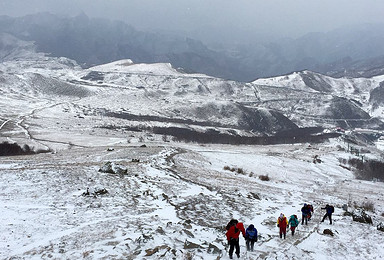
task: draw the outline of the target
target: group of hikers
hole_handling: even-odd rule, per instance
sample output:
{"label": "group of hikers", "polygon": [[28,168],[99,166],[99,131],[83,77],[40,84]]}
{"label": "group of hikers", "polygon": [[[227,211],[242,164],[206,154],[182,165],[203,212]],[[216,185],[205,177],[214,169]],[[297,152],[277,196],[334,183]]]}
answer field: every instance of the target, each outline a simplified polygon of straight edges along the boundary
{"label": "group of hikers", "polygon": [[[242,234],[246,242],[247,251],[253,251],[255,242],[257,242],[258,238],[258,234],[257,230],[253,224],[251,224],[245,229],[243,223],[233,218],[226,226],[226,236],[228,241],[229,247],[229,255],[230,259],[233,259],[233,254],[234,250],[238,258],[240,257],[240,247],[239,240],[240,234]],[[287,219],[283,213],[281,213],[277,220],[277,226],[279,229],[279,234],[280,238],[286,238],[286,231],[290,228],[292,236],[294,236],[295,230],[299,224],[298,216],[294,214]],[[308,221],[311,220],[314,210],[313,205],[305,203],[301,209],[302,217],[301,225],[308,225]],[[334,211],[334,207],[328,204],[324,207],[320,209],[326,210],[326,212],[322,219],[322,223],[327,217],[332,225],[332,214]]]}

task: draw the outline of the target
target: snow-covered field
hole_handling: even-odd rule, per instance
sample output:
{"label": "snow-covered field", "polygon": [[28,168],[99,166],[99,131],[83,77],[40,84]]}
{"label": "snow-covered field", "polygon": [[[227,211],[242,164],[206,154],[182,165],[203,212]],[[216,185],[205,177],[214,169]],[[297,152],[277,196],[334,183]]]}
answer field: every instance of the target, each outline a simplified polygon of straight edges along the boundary
{"label": "snow-covered field", "polygon": [[[120,118],[104,117],[100,109],[157,115],[159,113],[178,115],[174,105],[189,97],[191,102],[207,102],[204,92],[217,91],[217,97],[226,91],[221,80],[211,79],[209,86],[203,86],[199,75],[192,75],[192,81],[183,77],[170,80],[170,76],[179,77],[179,72],[172,70],[168,65],[150,66],[153,73],[164,76],[163,84],[151,77],[145,78],[146,89],[140,88],[143,79],[134,74],[143,72],[145,65],[135,66],[126,61],[117,73],[105,74],[105,82],[100,83],[82,80],[85,73],[65,59],[36,62],[13,62],[0,64],[0,81],[5,84],[0,90],[2,97],[0,104],[0,140],[30,145],[36,149],[49,149],[53,152],[33,155],[0,157],[0,204],[2,210],[0,232],[0,259],[228,259],[224,227],[231,218],[236,218],[247,226],[253,223],[260,233],[255,252],[246,252],[244,239],[240,240],[243,259],[384,259],[384,233],[376,229],[377,224],[384,221],[383,183],[357,180],[347,165],[341,165],[339,161],[355,156],[346,152],[346,145],[342,139],[332,139],[328,142],[319,144],[296,144],[257,146],[205,145],[180,143],[144,132],[130,132],[122,128],[104,128],[105,125],[125,126],[126,122]],[[276,221],[280,213],[299,215],[303,203],[312,203],[315,209],[314,216],[307,226],[300,225],[294,237],[288,235],[286,240],[279,239]],[[373,217],[373,225],[354,222],[342,208],[345,203],[350,211],[365,205],[372,205],[371,210],[366,212]],[[326,203],[335,205],[334,224],[320,223]],[[99,171],[107,162],[126,170],[128,174],[116,174]],[[365,147],[367,158],[380,158],[383,151]],[[113,64],[97,67],[101,71],[109,71],[117,65]],[[244,87],[243,95],[251,98],[252,88]],[[174,81],[175,93],[170,95],[167,89]],[[335,236],[323,234],[324,229],[330,229]],[[269,181],[260,180],[259,176],[269,176]],[[313,163],[315,156],[320,159],[322,163]],[[118,74],[127,70],[132,74]],[[223,103],[229,97],[222,95]],[[147,124],[141,121],[136,124]]]}
{"label": "snow-covered field", "polygon": [[[245,252],[245,241],[241,240],[242,259],[384,259],[383,245],[384,233],[376,229],[376,225],[384,219],[383,183],[356,180],[351,172],[340,166],[338,159],[351,156],[337,150],[337,139],[329,143],[309,146],[309,144],[262,146],[187,145],[174,143],[165,145],[147,143],[147,148],[137,145],[115,146],[101,146],[66,149],[53,153],[28,156],[3,157],[0,164],[0,203],[2,208],[1,221],[0,258],[5,259],[221,259],[227,259],[224,225],[232,218],[236,218],[248,225],[255,224],[260,236],[255,252]],[[281,212],[286,215],[299,214],[302,203],[312,203],[315,208],[314,217],[307,226],[299,225],[297,234],[284,240],[279,238],[275,222]],[[369,212],[374,220],[374,225],[353,222],[351,217],[343,215],[342,205],[362,205],[366,202],[373,202],[375,212]],[[100,167],[109,161],[128,169],[127,175],[121,175],[99,172]],[[327,203],[335,204],[334,224],[319,223],[324,211],[320,209]],[[243,173],[224,170],[224,166],[242,169]],[[93,196],[92,193],[106,188],[107,194]],[[315,154],[323,161],[314,165],[312,161]],[[269,175],[270,181],[259,180],[258,175]],[[335,235],[331,236],[323,234],[324,229],[331,229]],[[83,196],[88,189],[91,195]]]}

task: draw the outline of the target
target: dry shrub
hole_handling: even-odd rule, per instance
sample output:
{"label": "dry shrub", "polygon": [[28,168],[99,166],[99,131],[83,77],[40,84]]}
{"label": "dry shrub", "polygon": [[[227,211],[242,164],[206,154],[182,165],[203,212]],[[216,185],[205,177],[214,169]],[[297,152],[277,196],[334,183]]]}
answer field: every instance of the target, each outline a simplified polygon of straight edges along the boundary
{"label": "dry shrub", "polygon": [[348,160],[348,164],[354,168],[354,172],[356,176],[358,179],[369,180],[380,181],[384,181],[384,162],[376,160],[362,160],[355,158],[353,158]]}
{"label": "dry shrub", "polygon": [[270,179],[268,175],[259,175],[259,179],[263,181],[269,181]]}
{"label": "dry shrub", "polygon": [[353,203],[354,208],[359,209],[364,209],[362,210],[367,211],[374,212],[374,206],[373,202],[369,201],[366,201],[359,205],[355,200]]}
{"label": "dry shrub", "polygon": [[367,202],[364,202],[361,206],[364,210],[372,212],[374,212],[374,208],[375,210],[373,202],[369,201],[365,201]]}
{"label": "dry shrub", "polygon": [[228,166],[224,166],[224,170],[229,170],[227,171],[235,172],[239,174],[243,174],[243,175],[247,174],[246,171],[245,171],[241,168],[230,167]]}

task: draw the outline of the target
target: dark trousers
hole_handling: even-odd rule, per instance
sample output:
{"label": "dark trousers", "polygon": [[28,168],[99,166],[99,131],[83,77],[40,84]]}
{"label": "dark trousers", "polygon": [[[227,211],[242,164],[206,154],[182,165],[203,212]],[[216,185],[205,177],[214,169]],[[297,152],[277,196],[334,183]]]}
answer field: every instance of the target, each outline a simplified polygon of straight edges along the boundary
{"label": "dark trousers", "polygon": [[285,240],[286,236],[286,227],[282,228],[284,227],[280,227],[280,233],[279,231],[280,237],[281,239],[282,237],[283,235]]}
{"label": "dark trousers", "polygon": [[308,221],[307,223],[308,219],[308,216],[303,214],[302,217],[302,225],[304,225],[304,221],[305,221],[305,225],[307,225]]}
{"label": "dark trousers", "polygon": [[292,233],[292,237],[294,235],[296,227],[291,226],[290,229]]}
{"label": "dark trousers", "polygon": [[229,252],[229,256],[232,256],[233,254],[234,249],[236,249],[235,253],[237,254],[235,255],[239,255],[240,253],[240,251],[239,238],[235,239],[231,239],[229,242],[230,247]]}
{"label": "dark trousers", "polygon": [[332,214],[330,214],[326,213],[323,218],[321,222],[325,222],[324,221],[328,215],[328,217],[331,225],[332,223]]}
{"label": "dark trousers", "polygon": [[254,239],[247,239],[246,242],[246,246],[248,251],[253,251],[254,249],[254,244],[256,240]]}

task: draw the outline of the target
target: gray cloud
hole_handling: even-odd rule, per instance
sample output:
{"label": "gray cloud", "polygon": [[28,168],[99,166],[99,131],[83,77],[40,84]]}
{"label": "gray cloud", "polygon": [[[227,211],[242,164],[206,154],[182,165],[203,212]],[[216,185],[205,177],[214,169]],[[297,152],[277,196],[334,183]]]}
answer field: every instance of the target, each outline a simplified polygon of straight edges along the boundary
{"label": "gray cloud", "polygon": [[307,32],[331,30],[346,25],[366,23],[384,23],[384,1],[378,0],[294,0],[290,1],[285,0],[163,0],[0,0],[0,14],[4,15],[17,16],[33,13],[46,11],[57,14],[73,16],[83,12],[92,17],[100,17],[125,21],[138,29],[171,30],[195,32],[196,35],[206,35],[211,33],[216,37],[228,38],[232,35],[240,35],[242,31],[269,34],[276,34],[282,36],[298,36]]}

